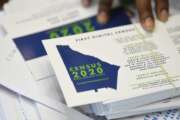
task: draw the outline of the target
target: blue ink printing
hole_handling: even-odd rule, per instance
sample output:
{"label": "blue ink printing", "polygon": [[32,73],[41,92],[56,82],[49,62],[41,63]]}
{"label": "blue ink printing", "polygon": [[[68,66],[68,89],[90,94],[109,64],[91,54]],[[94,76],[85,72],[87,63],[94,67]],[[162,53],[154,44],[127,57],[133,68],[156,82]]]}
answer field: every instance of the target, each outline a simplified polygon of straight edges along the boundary
{"label": "blue ink printing", "polygon": [[117,89],[117,85],[118,71],[120,67],[115,65],[110,64],[99,59],[95,57],[83,54],[79,52],[73,50],[68,46],[64,46],[61,45],[57,46],[58,51],[65,65],[69,75],[75,87],[77,92],[81,92],[91,90],[95,90],[96,92],[101,88],[108,88]]}

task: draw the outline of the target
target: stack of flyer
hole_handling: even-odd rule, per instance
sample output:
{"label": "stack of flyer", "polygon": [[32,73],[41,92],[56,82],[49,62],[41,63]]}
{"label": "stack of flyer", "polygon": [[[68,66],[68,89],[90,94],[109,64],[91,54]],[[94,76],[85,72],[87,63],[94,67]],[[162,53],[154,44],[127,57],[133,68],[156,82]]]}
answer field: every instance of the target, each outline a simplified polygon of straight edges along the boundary
{"label": "stack of flyer", "polygon": [[154,103],[165,99],[176,97],[173,100],[177,101],[176,104],[171,106],[173,108],[179,106],[180,84],[179,61],[180,57],[178,44],[179,40],[179,25],[176,24],[180,20],[180,16],[170,17],[169,23],[164,24],[157,21],[155,30],[151,33],[144,31],[139,24],[134,24],[89,33],[61,38],[57,38],[53,40],[47,40],[43,41],[45,47],[52,65],[56,74],[61,88],[68,106],[73,107],[88,104],[92,104],[93,111],[98,115],[105,116],[110,119],[120,117],[122,117],[167,109],[167,103],[165,106],[164,102]]}
{"label": "stack of flyer", "polygon": [[87,9],[82,7],[79,0],[75,1],[68,0],[65,2],[61,0],[12,0],[4,6],[4,12],[0,22],[4,35],[0,42],[0,49],[1,53],[0,60],[0,120],[92,120],[117,119],[122,120],[126,117],[148,113],[168,110],[170,111],[134,117],[124,119],[133,120],[165,119],[174,118],[171,120],[178,120],[180,111],[175,109],[180,107],[180,85],[179,81],[180,77],[179,68],[179,51],[178,42],[180,29],[178,24],[179,16],[175,16],[170,18],[169,22],[165,24],[157,22],[156,30],[152,33],[148,33],[143,30],[139,24],[132,24],[130,19],[122,8],[112,8],[110,21],[106,24],[99,24],[96,20],[97,8],[96,4]]}

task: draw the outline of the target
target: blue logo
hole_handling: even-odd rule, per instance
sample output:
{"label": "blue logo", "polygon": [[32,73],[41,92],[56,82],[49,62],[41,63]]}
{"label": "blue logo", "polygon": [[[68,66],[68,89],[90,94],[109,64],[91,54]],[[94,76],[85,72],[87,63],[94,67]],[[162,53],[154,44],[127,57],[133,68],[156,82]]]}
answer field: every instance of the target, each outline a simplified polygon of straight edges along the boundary
{"label": "blue logo", "polygon": [[108,88],[117,89],[117,83],[118,71],[120,67],[115,65],[110,64],[99,59],[95,57],[86,55],[79,52],[72,50],[69,46],[65,46],[59,45],[61,46],[57,46],[57,48],[62,59],[65,65],[71,79],[75,87],[77,92],[81,92],[91,90],[95,90],[96,92],[101,88]]}

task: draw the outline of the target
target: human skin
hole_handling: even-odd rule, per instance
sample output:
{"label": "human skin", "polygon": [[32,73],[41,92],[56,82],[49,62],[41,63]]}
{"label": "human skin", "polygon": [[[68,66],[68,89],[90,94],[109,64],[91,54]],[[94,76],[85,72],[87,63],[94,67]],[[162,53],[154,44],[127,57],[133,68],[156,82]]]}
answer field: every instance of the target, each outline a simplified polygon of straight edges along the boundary
{"label": "human skin", "polygon": [[[151,0],[130,0],[135,3],[139,16],[139,20],[143,28],[148,31],[153,31],[154,27],[155,27],[154,16],[152,12]],[[167,0],[154,0],[155,2],[155,9],[157,18],[161,21],[166,22],[168,20],[169,14],[169,1]],[[113,0],[100,0],[99,5],[98,14],[97,18],[100,23],[105,23],[109,20],[110,16],[110,11],[112,4]],[[92,0],[82,0],[82,3],[85,7],[89,7],[91,4]]]}
{"label": "human skin", "polygon": [[10,0],[0,0],[0,9],[2,9],[4,4],[8,2]]}

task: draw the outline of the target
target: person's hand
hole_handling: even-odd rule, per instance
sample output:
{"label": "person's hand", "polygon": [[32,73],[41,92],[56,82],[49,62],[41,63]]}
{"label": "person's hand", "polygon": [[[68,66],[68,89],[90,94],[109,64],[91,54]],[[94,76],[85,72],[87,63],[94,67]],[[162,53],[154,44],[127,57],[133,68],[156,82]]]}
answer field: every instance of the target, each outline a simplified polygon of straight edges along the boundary
{"label": "person's hand", "polygon": [[10,0],[0,0],[0,9],[2,9],[4,4],[8,2]]}
{"label": "person's hand", "polygon": [[[153,30],[155,26],[154,17],[152,11],[151,0],[135,0],[136,6],[139,14],[139,18],[140,22],[144,29],[149,30],[147,31],[151,31]],[[98,14],[97,18],[100,23],[105,23],[109,20],[110,16],[110,11],[112,4],[113,0],[100,0]],[[158,19],[164,22],[166,22],[168,20],[169,14],[169,4],[168,0],[155,0],[155,5],[156,5],[155,9],[156,13]],[[86,7],[90,6],[92,0],[82,0],[83,5]]]}

